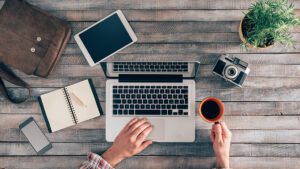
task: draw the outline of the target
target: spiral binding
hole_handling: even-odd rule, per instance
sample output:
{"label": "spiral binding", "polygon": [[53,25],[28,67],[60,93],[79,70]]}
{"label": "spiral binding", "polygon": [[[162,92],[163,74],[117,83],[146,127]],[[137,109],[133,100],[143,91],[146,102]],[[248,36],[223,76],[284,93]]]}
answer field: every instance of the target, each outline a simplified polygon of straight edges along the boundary
{"label": "spiral binding", "polygon": [[72,104],[70,96],[67,88],[63,88],[64,90],[63,89],[64,93],[64,96],[66,100],[68,103],[68,107],[70,111],[72,116],[71,117],[74,123],[76,124],[78,123],[78,119],[75,113],[75,110],[73,104]]}

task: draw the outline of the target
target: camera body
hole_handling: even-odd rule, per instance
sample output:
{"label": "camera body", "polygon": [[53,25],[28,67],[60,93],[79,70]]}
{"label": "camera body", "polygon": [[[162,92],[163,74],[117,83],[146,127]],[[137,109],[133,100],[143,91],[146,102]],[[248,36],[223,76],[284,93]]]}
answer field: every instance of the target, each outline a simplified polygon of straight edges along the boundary
{"label": "camera body", "polygon": [[213,73],[236,85],[240,87],[242,87],[242,86],[248,75],[250,71],[249,66],[248,68],[248,63],[245,62],[236,57],[228,55],[222,55],[218,60],[213,69]]}

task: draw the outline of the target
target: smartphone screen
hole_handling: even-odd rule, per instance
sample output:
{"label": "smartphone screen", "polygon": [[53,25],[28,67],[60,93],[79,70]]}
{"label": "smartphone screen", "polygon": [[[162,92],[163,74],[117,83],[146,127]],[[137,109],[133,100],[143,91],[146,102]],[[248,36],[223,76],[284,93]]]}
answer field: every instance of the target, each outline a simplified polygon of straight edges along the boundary
{"label": "smartphone screen", "polygon": [[38,126],[32,117],[25,121],[20,125],[20,129],[24,134],[31,144],[34,149],[38,154],[42,154],[51,148],[52,146],[51,144],[44,134]]}

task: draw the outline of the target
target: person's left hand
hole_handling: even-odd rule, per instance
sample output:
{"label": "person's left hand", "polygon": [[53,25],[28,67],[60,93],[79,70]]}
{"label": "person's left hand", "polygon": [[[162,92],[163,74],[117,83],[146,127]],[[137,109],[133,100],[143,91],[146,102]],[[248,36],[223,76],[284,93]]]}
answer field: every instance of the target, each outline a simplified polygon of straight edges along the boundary
{"label": "person's left hand", "polygon": [[123,160],[132,156],[139,153],[149,146],[153,142],[150,140],[146,140],[147,136],[149,135],[152,130],[152,127],[150,123],[145,118],[141,119],[134,118],[124,127],[116,138],[114,143],[113,144],[107,151],[102,154],[102,157],[113,167],[114,167]]}

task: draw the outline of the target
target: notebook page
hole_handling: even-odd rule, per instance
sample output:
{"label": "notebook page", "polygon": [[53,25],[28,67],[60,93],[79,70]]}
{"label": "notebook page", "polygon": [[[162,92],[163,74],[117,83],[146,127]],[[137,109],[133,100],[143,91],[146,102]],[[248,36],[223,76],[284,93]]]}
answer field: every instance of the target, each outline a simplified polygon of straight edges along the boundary
{"label": "notebook page", "polygon": [[75,124],[72,118],[72,115],[69,109],[67,100],[66,100],[63,89],[60,89],[40,96],[43,103],[44,109],[52,130],[54,132],[61,129],[71,126]]}
{"label": "notebook page", "polygon": [[78,123],[100,116],[100,113],[97,106],[95,98],[88,80],[83,81],[67,87],[66,88],[68,92],[74,109],[78,122]]}

